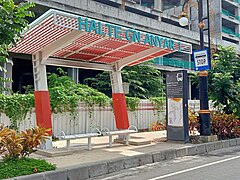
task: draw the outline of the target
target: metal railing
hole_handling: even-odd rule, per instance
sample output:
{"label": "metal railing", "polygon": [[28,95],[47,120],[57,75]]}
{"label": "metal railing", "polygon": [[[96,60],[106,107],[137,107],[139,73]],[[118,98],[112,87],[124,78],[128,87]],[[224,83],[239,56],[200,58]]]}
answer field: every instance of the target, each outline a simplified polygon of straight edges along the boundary
{"label": "metal railing", "polygon": [[227,16],[235,18],[236,20],[240,20],[240,16],[235,16],[237,15],[232,14],[228,11],[224,9],[222,9],[222,14],[223,14]]}
{"label": "metal railing", "polygon": [[239,4],[240,4],[240,0],[234,0],[234,2],[238,3]]}
{"label": "metal railing", "polygon": [[163,10],[166,10],[171,9],[177,7],[181,7],[179,6],[183,7],[182,6],[180,2],[173,3],[166,1],[163,3]]}
{"label": "metal railing", "polygon": [[236,37],[240,38],[240,34],[235,32],[232,30],[223,26],[222,27],[222,32]]}

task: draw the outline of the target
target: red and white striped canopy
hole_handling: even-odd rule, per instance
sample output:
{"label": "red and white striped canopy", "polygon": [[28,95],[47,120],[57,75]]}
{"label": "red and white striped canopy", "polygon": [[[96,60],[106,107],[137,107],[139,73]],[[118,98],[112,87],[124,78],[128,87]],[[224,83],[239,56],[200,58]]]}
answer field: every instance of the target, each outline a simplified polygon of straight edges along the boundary
{"label": "red and white striped canopy", "polygon": [[[177,41],[174,41],[174,49],[152,46],[154,45],[144,44],[143,40],[136,42],[130,42],[126,37],[126,28],[124,27],[125,31],[120,32],[122,39],[107,36],[109,30],[104,26],[102,27],[105,34],[98,34],[93,31],[89,32],[83,29],[79,30],[79,16],[55,10],[50,10],[44,14],[33,22],[28,30],[23,34],[23,38],[18,42],[16,46],[9,49],[10,52],[30,54],[34,54],[40,51],[48,51],[47,56],[52,58],[68,60],[74,60],[102,64],[112,64],[116,62],[126,61],[129,66],[150,60],[156,57],[163,56],[181,49],[181,52],[191,54],[192,52],[192,48],[191,44]],[[146,32],[141,32],[141,37],[147,34]],[[163,44],[164,39],[161,40]]]}

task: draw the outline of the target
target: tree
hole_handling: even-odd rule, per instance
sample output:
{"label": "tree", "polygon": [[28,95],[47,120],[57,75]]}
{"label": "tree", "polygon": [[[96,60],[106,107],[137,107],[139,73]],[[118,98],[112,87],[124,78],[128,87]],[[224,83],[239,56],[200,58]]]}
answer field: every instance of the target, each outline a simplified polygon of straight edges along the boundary
{"label": "tree", "polygon": [[227,114],[234,113],[239,116],[240,114],[239,108],[240,106],[240,58],[236,53],[233,47],[226,47],[220,46],[218,47],[218,51],[214,56],[214,60],[212,60],[212,69],[209,73],[209,98],[213,100],[214,101],[216,106],[223,106],[223,111]]}
{"label": "tree", "polygon": [[[6,70],[2,65],[2,63],[6,63],[8,60],[8,48],[16,44],[17,42],[20,38],[23,31],[27,26],[28,24],[28,20],[27,22],[26,17],[32,17],[35,15],[28,9],[34,6],[34,4],[29,2],[23,2],[17,5],[15,5],[13,0],[0,0],[0,72],[6,72]],[[0,84],[4,83],[5,82],[10,80],[5,78],[5,79],[0,77]],[[0,85],[0,93],[4,90],[2,85],[1,87]]]}
{"label": "tree", "polygon": [[[164,96],[165,84],[163,83],[163,79],[159,70],[154,66],[150,63],[144,63],[144,64],[128,67],[123,68],[122,73],[123,82],[127,82],[130,83],[129,92],[128,96],[133,97],[143,98],[143,99],[151,97],[157,97]],[[85,78],[84,82],[96,89],[108,95],[109,96],[111,96],[111,85],[109,72],[105,72],[98,74],[96,77],[92,78]]]}

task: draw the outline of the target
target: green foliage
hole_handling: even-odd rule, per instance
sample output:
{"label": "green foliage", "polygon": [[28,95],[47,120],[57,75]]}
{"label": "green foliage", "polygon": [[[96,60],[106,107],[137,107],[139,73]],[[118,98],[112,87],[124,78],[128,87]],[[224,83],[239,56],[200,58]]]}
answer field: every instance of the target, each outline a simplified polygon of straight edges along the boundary
{"label": "green foliage", "polygon": [[84,83],[85,83],[101,92],[105,94],[109,97],[111,97],[112,92],[111,90],[111,86],[110,73],[106,71],[105,71],[101,73],[99,73],[96,77],[88,78],[84,79]]}
{"label": "green foliage", "polygon": [[239,137],[240,135],[239,126],[240,128],[240,120],[233,114],[226,114],[218,112],[211,112],[211,126],[212,134],[218,135],[221,139],[225,139]]}
{"label": "green foliage", "polygon": [[[28,9],[34,6],[34,4],[29,2],[23,2],[17,5],[15,5],[13,0],[0,0],[0,41],[0,63],[3,62],[8,62],[7,58],[8,56],[8,51],[7,51],[9,47],[16,44],[16,43],[20,38],[21,34],[28,24],[28,21],[24,18],[28,17],[32,17],[35,15]],[[9,81],[9,79],[5,79],[1,78],[0,80],[0,84],[4,82],[5,81]],[[7,71],[4,67],[0,66],[0,71],[5,72]],[[0,92],[7,90],[2,87],[4,86],[0,86]]]}
{"label": "green foliage", "polygon": [[135,111],[138,106],[140,102],[140,99],[135,97],[126,97],[126,101],[127,107],[130,111]]}
{"label": "green foliage", "polygon": [[0,154],[1,154],[5,155],[3,156],[4,160],[14,159],[18,159],[27,156],[33,152],[37,150],[36,149],[44,140],[48,139],[47,129],[48,130],[49,129],[36,127],[31,129],[27,129],[25,132],[23,131],[19,134],[14,130],[7,128],[5,128],[1,129],[0,134]]}
{"label": "green foliage", "polygon": [[240,59],[237,55],[233,47],[225,47],[219,46],[219,50],[218,53],[214,54],[215,58],[212,62],[212,69],[209,74],[209,97],[214,101],[216,106],[224,106],[223,111],[228,114],[234,113],[239,116],[240,114],[239,108],[240,106]]}
{"label": "green foliage", "polygon": [[18,124],[20,121],[25,119],[28,112],[31,112],[33,107],[34,107],[34,98],[33,94],[22,94],[4,95],[0,94],[0,113],[4,113],[10,118],[11,124],[16,131],[18,128]]}
{"label": "green foliage", "polygon": [[20,176],[43,172],[48,171],[55,170],[56,168],[56,166],[47,162],[44,160],[29,158],[24,158],[22,159],[10,160],[2,162],[0,162],[0,179],[5,179]]}
{"label": "green foliage", "polygon": [[[60,75],[53,73],[54,74],[49,74],[48,79],[49,90],[50,96],[50,100],[51,108],[52,112],[57,113],[69,112],[75,117],[77,110],[79,102],[85,102],[89,110],[90,116],[92,115],[94,106],[95,105],[102,107],[104,107],[110,102],[110,98],[104,94],[94,89],[87,86],[88,85],[77,84],[60,69],[59,70]],[[34,106],[34,96],[32,93],[31,87],[27,85],[26,90],[26,94],[18,94],[16,93],[12,95],[6,95],[0,94],[0,113],[5,113],[9,117],[11,121],[11,125],[12,125],[16,131],[20,122],[26,118],[27,113],[31,111]]]}
{"label": "green foliage", "polygon": [[149,98],[150,101],[151,102],[157,111],[158,118],[160,121],[161,113],[164,112],[164,110],[166,102],[166,98],[164,97],[153,97]]}
{"label": "green foliage", "polygon": [[58,69],[59,73],[59,75],[54,73],[48,75],[48,83],[50,95],[51,105],[52,112],[57,113],[67,112],[71,112],[74,115],[76,112],[77,107],[78,109],[78,103],[81,102],[87,103],[86,104],[90,112],[90,116],[92,114],[94,105],[97,105],[101,107],[105,107],[109,102],[109,97],[102,93],[92,88],[87,86],[88,85],[77,84],[68,76],[67,76],[65,72],[60,69]]}
{"label": "green foliage", "polygon": [[128,67],[123,68],[122,72],[123,76],[123,82],[127,82],[130,83],[129,92],[128,96],[133,97],[137,97],[142,99],[146,99],[152,97],[160,97],[164,96],[165,86],[164,82],[163,84],[163,79],[159,70],[154,66],[150,63],[144,63],[144,64]]}
{"label": "green foliage", "polygon": [[[232,114],[226,114],[222,112],[217,111],[213,111],[210,113],[210,117],[211,129],[213,135],[219,135],[217,136],[221,139],[224,139],[235,138],[240,136],[240,121],[238,117],[236,115]],[[196,132],[199,131],[199,125],[200,127],[199,120],[199,114],[191,109],[190,108],[188,112],[189,130],[191,135],[195,135]]]}
{"label": "green foliage", "polygon": [[[163,82],[160,71],[155,68],[157,67],[151,66],[153,65],[149,63],[145,63],[143,64],[130,67],[124,67],[122,71],[122,74],[123,82],[126,82],[130,83],[129,92],[127,95],[131,97],[137,97],[143,99],[145,99],[151,97],[164,96],[165,86]],[[110,76],[109,72],[105,72],[98,74],[96,77],[92,78],[87,78],[84,80],[86,84],[87,83],[92,87],[104,93],[110,97],[111,95],[111,85]]]}
{"label": "green foliage", "polygon": [[37,127],[29,129],[25,130],[27,131],[22,131],[20,134],[20,138],[24,140],[23,141],[21,144],[22,146],[21,157],[25,157],[30,155],[32,153],[38,150],[36,149],[41,145],[43,141],[47,140],[49,135],[48,132],[52,130],[50,128],[48,129],[40,127],[37,126]]}
{"label": "green foliage", "polygon": [[[218,52],[213,56],[215,57],[212,61],[212,68],[209,72],[208,77],[208,83],[209,99],[213,100],[214,106],[218,108],[223,110],[227,115],[233,113],[240,116],[240,110],[239,112],[240,102],[240,57],[236,53],[233,47],[228,47],[218,46]],[[197,83],[199,82],[198,78],[197,73],[191,75],[193,83]]]}

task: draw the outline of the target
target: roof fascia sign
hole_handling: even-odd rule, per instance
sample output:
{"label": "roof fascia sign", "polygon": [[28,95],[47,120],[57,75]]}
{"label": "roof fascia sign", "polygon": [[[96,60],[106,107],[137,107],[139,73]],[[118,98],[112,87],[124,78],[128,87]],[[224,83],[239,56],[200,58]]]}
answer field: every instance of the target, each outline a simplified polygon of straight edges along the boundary
{"label": "roof fascia sign", "polygon": [[[120,26],[95,20],[92,19],[79,16],[78,19],[78,29],[82,31],[90,32],[94,32],[97,34],[114,38],[122,40],[126,40],[130,42],[136,42],[142,44],[153,46],[161,48],[166,48],[170,50],[175,51],[181,52],[181,41],[175,42],[173,39],[147,33],[144,33],[140,31],[129,28],[127,28]],[[178,49],[176,49],[174,45],[177,43],[178,45]]]}

